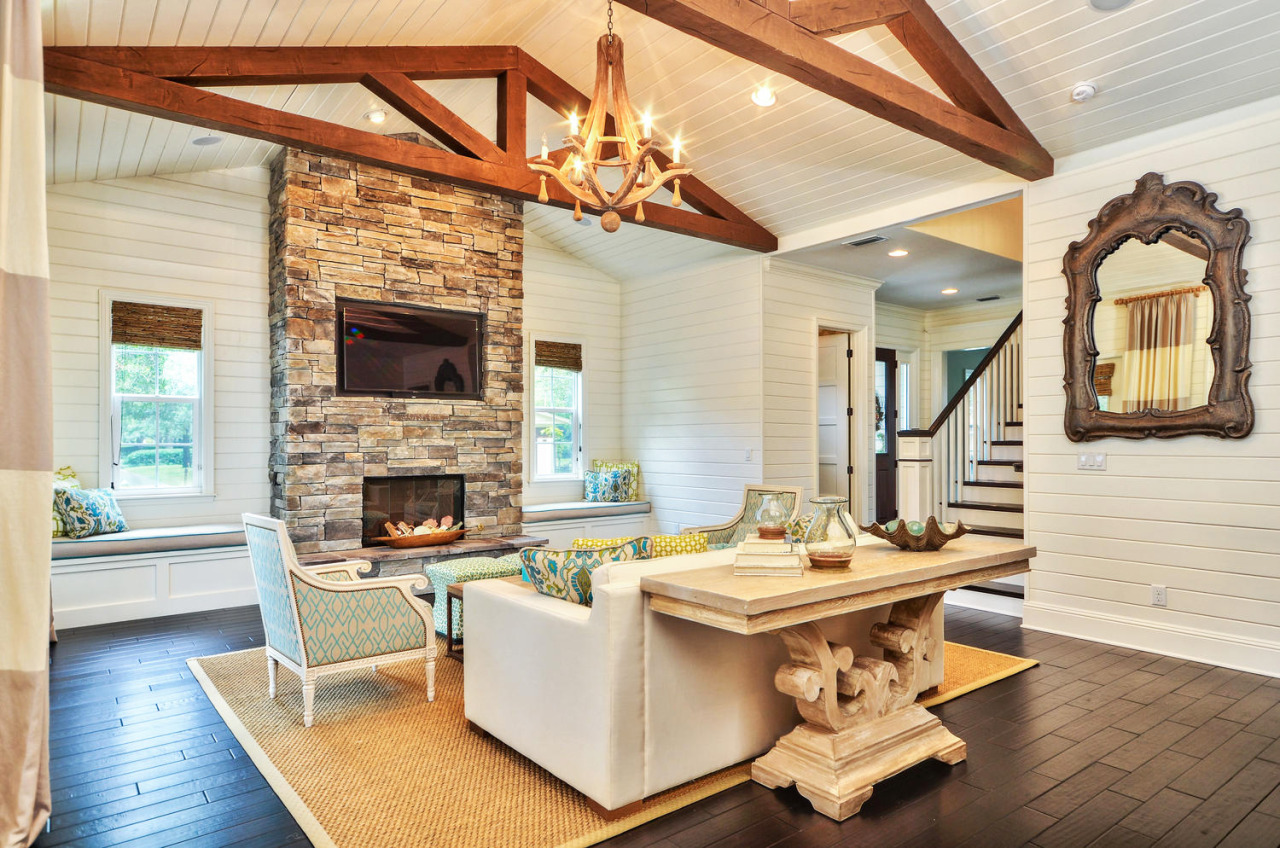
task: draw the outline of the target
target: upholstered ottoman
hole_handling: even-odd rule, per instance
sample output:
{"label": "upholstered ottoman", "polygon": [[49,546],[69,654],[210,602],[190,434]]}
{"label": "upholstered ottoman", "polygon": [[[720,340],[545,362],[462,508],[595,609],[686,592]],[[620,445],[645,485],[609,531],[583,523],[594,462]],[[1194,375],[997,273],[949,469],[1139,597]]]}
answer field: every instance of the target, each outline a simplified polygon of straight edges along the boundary
{"label": "upholstered ottoman", "polygon": [[[521,573],[520,554],[514,553],[495,558],[487,557],[467,557],[426,564],[424,570],[426,577],[430,580],[434,594],[433,619],[436,631],[441,635],[446,635],[447,604],[451,602],[447,595],[447,587],[451,584],[486,579],[515,576]],[[460,603],[453,618],[453,640],[460,643],[463,633],[463,617]]]}

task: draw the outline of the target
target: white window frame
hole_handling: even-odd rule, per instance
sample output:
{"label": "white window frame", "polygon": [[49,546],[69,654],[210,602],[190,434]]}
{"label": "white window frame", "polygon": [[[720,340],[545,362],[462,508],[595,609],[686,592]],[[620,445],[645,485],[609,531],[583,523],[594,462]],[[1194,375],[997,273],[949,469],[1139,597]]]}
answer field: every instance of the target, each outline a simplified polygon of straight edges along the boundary
{"label": "white window frame", "polygon": [[[528,417],[528,445],[526,453],[531,471],[530,482],[563,482],[580,481],[584,479],[585,459],[585,431],[586,387],[585,374],[587,369],[588,351],[586,343],[581,339],[541,335],[530,341],[528,356],[526,360],[530,365]],[[537,407],[536,366],[534,358],[536,340],[577,344],[582,347],[583,367],[577,374],[576,396],[578,408]],[[569,474],[545,473],[538,467],[536,427],[538,411],[572,413],[574,428],[574,471]]]}
{"label": "white window frame", "polygon": [[[176,296],[124,290],[101,290],[99,301],[99,364],[100,368],[99,437],[99,487],[112,489],[118,500],[138,500],[180,498],[197,498],[212,499],[215,493],[214,446],[214,364],[213,348],[215,307],[213,302]],[[199,398],[161,398],[167,400],[188,402],[195,407],[194,422],[196,485],[189,487],[171,487],[148,489],[119,489],[115,487],[115,462],[118,448],[121,401],[138,399],[153,399],[153,396],[117,395],[113,394],[114,374],[114,357],[112,340],[112,303],[118,301],[200,309],[202,313],[201,348],[199,354]]]}

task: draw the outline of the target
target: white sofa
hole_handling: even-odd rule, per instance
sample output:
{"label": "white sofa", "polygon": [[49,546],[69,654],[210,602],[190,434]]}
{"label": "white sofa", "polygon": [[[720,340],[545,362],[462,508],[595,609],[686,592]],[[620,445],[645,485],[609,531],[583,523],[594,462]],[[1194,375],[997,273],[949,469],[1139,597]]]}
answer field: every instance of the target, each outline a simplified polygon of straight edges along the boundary
{"label": "white sofa", "polygon": [[[529,584],[510,580],[477,581],[466,584],[465,715],[471,722],[565,781],[606,810],[615,810],[677,785],[762,754],[799,721],[793,699],[776,691],[773,674],[787,658],[780,639],[772,635],[742,636],[649,611],[638,588],[641,576],[731,563],[732,550],[604,566],[594,572],[592,608],[537,594]],[[867,641],[871,624],[888,619],[887,606],[825,620],[822,625],[830,640],[854,646],[857,653],[881,656]],[[942,681],[942,610],[940,605],[933,622],[936,652],[921,688]]]}

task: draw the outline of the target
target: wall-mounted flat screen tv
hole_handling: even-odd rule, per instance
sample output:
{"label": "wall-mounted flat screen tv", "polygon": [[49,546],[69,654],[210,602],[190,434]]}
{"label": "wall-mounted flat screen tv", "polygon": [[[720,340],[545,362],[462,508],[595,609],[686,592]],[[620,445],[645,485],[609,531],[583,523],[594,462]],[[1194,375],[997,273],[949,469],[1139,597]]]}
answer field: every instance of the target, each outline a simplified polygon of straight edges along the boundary
{"label": "wall-mounted flat screen tv", "polygon": [[482,398],[483,314],[350,300],[338,298],[337,302],[338,388],[340,394],[370,396],[456,398]]}

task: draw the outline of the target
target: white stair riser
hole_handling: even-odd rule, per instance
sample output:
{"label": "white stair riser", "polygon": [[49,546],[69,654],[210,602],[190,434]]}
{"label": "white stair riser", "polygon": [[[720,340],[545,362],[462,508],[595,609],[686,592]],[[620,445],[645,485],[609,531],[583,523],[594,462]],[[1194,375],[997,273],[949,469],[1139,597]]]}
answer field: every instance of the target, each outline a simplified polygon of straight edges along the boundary
{"label": "white stair riser", "polygon": [[1021,472],[1016,472],[1012,466],[999,466],[979,465],[977,468],[978,480],[994,482],[1022,482],[1023,477]]}
{"label": "white stair riser", "polygon": [[1023,490],[1019,489],[964,485],[962,489],[962,500],[1006,504],[1023,504]]}
{"label": "white stair riser", "polygon": [[991,445],[991,458],[999,460],[1021,460],[1023,457],[1023,446],[1019,445]]}
{"label": "white stair riser", "polygon": [[1011,424],[1007,424],[1004,429],[1005,434],[1004,438],[1010,440],[1021,440],[1023,437],[1023,425],[1019,423],[1015,425]]}
{"label": "white stair riser", "polygon": [[1022,513],[1014,513],[998,511],[950,507],[948,511],[948,521],[954,521],[959,520],[970,526],[974,525],[1021,530],[1024,526]]}

